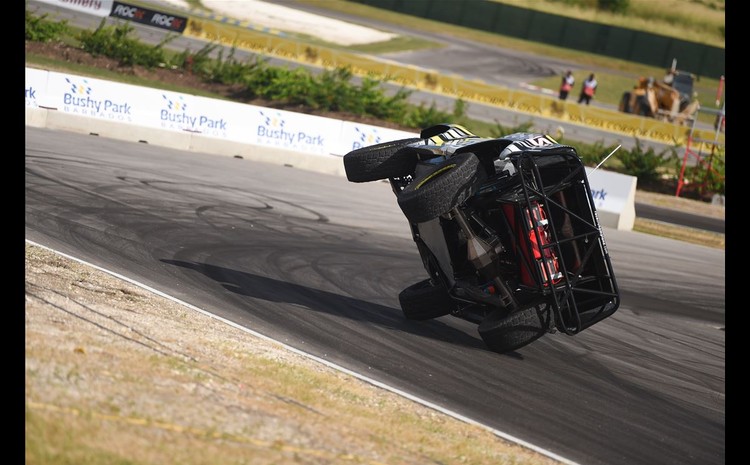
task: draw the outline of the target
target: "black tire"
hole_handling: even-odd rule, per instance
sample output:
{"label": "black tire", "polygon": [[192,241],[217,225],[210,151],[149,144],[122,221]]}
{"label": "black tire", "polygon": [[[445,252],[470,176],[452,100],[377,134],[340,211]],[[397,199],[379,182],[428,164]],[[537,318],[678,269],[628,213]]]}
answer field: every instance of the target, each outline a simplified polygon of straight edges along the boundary
{"label": "black tire", "polygon": [[637,96],[636,98],[635,107],[633,113],[634,113],[640,116],[651,117],[653,116],[648,99],[644,96]]}
{"label": "black tire", "polygon": [[455,302],[449,295],[448,290],[443,284],[433,285],[431,281],[429,279],[413,284],[402,291],[399,295],[399,301],[405,318],[412,320],[422,321],[440,317],[449,314],[458,307]]}
{"label": "black tire", "polygon": [[518,349],[535,341],[547,333],[551,327],[552,312],[546,304],[533,304],[509,314],[504,310],[497,310],[487,316],[478,326],[479,334],[489,349],[498,353],[504,353]]}
{"label": "black tire", "polygon": [[409,221],[416,223],[428,221],[446,213],[472,196],[487,178],[484,168],[480,166],[479,160],[472,152],[455,155],[436,165],[434,169],[416,178],[401,191],[398,196],[398,204]]}
{"label": "black tire", "polygon": [[417,162],[417,155],[408,155],[400,156],[395,153],[406,145],[423,140],[419,138],[410,138],[386,142],[356,149],[344,155],[343,160],[347,179],[351,182],[367,182],[386,179],[394,177],[402,177],[413,173]]}
{"label": "black tire", "polygon": [[630,102],[631,97],[631,93],[629,92],[624,92],[621,98],[621,100],[619,106],[619,111],[626,113],[631,113]]}

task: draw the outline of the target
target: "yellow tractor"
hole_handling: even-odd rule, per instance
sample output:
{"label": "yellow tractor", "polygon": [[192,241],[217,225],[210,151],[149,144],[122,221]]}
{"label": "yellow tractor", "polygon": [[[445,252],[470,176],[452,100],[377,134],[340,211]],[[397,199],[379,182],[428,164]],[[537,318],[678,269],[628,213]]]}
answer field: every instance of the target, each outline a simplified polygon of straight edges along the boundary
{"label": "yellow tractor", "polygon": [[653,77],[646,78],[641,76],[633,90],[624,92],[619,105],[619,111],[683,124],[687,121],[691,121],[700,106],[693,90],[693,84],[696,79],[696,75],[670,68],[662,81],[656,81]]}

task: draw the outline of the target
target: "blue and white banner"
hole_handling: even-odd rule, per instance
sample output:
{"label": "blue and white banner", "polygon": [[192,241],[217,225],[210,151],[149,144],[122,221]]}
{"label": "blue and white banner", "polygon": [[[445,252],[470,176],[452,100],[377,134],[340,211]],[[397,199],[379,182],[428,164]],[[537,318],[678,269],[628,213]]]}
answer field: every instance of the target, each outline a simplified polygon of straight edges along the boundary
{"label": "blue and white banner", "polygon": [[[125,84],[70,74],[47,71],[26,67],[26,98],[27,120],[30,111],[43,109],[106,122],[178,133],[197,135],[254,146],[287,150],[306,155],[338,158],[355,149],[388,141],[419,137],[418,131],[410,132],[298,113]],[[596,208],[601,213],[615,217],[612,221],[604,220],[602,224],[624,229],[633,229],[636,177],[608,171],[586,168]]]}

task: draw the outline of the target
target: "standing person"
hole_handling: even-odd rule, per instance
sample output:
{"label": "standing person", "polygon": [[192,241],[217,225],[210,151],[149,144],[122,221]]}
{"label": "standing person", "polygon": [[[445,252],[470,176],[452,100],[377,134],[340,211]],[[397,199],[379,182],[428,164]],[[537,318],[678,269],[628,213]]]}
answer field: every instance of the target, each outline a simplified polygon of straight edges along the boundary
{"label": "standing person", "polygon": [[566,74],[562,78],[561,85],[559,91],[559,100],[566,100],[569,93],[572,89],[576,80],[569,69]]}
{"label": "standing person", "polygon": [[595,93],[598,84],[595,78],[594,73],[591,73],[587,79],[583,83],[580,95],[578,101],[579,105],[581,103],[589,104]]}

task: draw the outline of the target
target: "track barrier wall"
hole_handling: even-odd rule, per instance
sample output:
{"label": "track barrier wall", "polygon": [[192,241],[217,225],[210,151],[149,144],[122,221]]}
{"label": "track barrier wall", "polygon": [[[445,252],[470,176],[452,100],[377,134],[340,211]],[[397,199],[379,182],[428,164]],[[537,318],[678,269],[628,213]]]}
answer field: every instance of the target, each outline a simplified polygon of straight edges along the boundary
{"label": "track barrier wall", "polygon": [[[27,67],[25,71],[25,125],[88,134],[133,142],[145,143],[182,150],[245,158],[285,165],[345,177],[342,156],[354,149],[392,140],[419,137],[418,131],[411,132],[220,100]],[[635,217],[634,199],[637,179],[632,176],[600,170],[591,173],[589,179],[600,221],[603,226],[632,231]]]}

